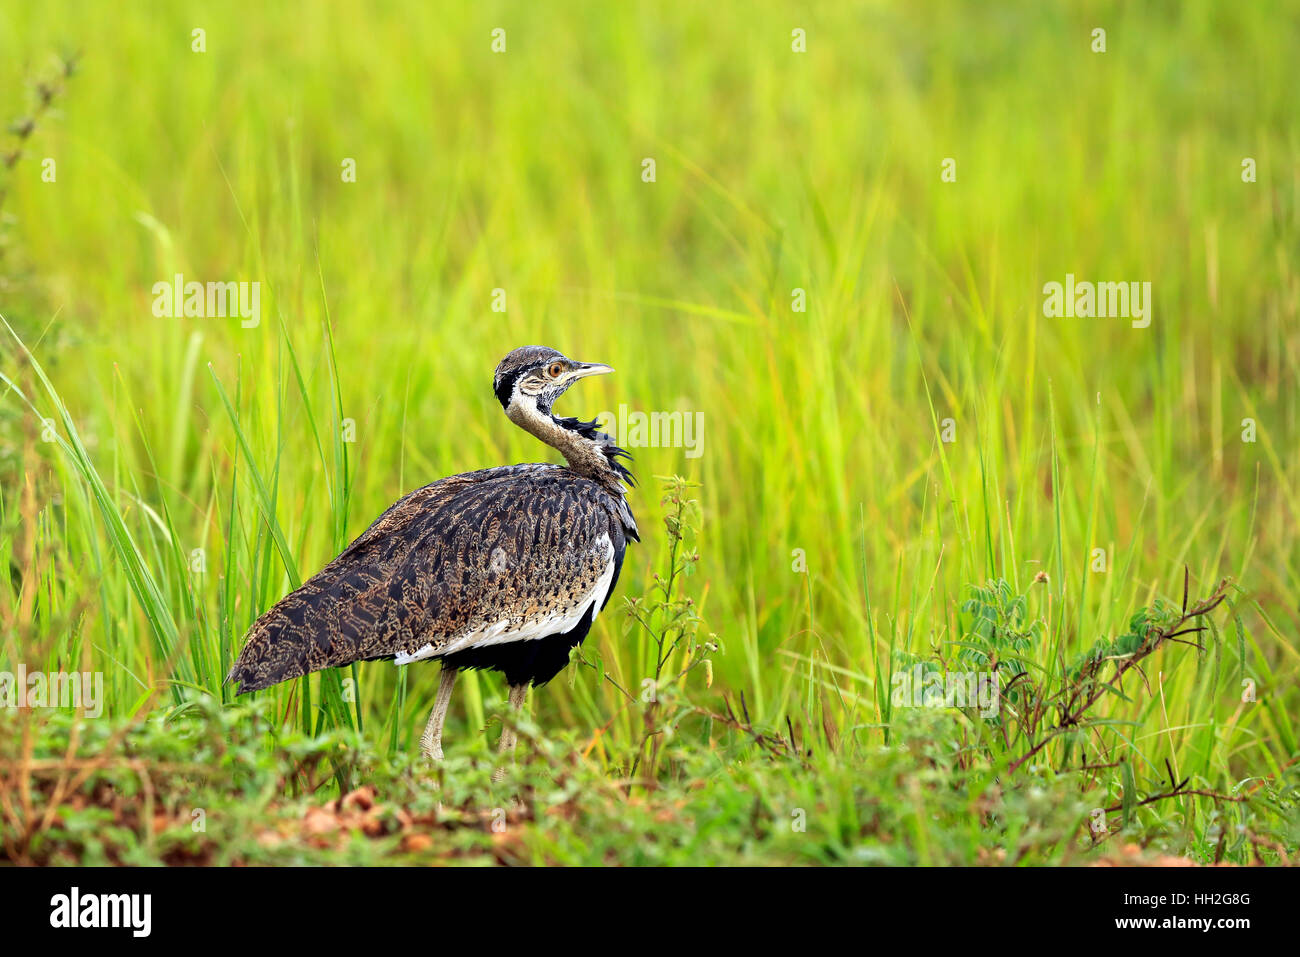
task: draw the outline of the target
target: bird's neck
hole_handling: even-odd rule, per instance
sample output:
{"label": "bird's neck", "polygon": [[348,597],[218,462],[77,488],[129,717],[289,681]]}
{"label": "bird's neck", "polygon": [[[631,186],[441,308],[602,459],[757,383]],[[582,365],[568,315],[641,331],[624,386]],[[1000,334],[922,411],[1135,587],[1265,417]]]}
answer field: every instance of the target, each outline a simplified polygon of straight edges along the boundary
{"label": "bird's neck", "polygon": [[629,457],[626,452],[616,446],[611,437],[596,430],[596,421],[584,422],[574,419],[560,419],[535,407],[520,404],[511,406],[507,413],[511,421],[543,442],[559,451],[564,457],[570,470],[577,474],[596,481],[612,493],[622,496],[625,490],[620,482],[632,480],[629,471],[616,461],[617,456]]}

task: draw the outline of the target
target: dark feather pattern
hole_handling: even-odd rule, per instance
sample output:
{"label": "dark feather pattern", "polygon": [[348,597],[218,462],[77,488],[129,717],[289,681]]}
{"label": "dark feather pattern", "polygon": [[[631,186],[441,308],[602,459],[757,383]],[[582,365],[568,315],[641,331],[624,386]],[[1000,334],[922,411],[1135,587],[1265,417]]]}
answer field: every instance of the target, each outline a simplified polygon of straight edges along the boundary
{"label": "dark feather pattern", "polygon": [[598,445],[605,456],[610,466],[621,480],[635,487],[635,478],[629,470],[616,460],[619,456],[632,462],[633,458],[628,452],[614,444],[614,437],[597,430],[598,420],[582,421],[575,417],[559,417],[552,415],[552,419],[559,425]]}
{"label": "dark feather pattern", "polygon": [[[620,567],[628,538],[636,538],[636,526],[625,501],[601,483],[560,466],[536,464],[499,467],[448,477],[412,492],[392,506],[334,560],[257,620],[227,680],[239,682],[240,693],[261,689],[310,672],[366,660],[457,655],[456,643],[497,628],[528,630],[536,624],[578,614],[610,564]],[[486,646],[464,659],[466,667],[495,667],[512,680],[548,681],[568,660],[568,648],[582,640],[596,611],[593,607],[574,628],[562,634]]]}

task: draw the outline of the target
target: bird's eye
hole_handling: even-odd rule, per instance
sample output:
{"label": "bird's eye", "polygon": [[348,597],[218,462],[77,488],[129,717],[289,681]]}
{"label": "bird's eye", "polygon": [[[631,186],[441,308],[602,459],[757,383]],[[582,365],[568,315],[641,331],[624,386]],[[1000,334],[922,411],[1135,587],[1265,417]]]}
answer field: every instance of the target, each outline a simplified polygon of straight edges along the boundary
{"label": "bird's eye", "polygon": [[547,374],[552,378],[558,378],[563,372],[565,367],[563,363],[557,361],[550,365],[547,370]]}

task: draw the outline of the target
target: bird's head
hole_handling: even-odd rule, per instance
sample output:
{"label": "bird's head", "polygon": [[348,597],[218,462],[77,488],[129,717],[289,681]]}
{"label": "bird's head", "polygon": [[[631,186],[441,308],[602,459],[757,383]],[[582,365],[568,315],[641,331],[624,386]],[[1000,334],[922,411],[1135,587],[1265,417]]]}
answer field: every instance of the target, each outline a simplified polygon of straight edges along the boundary
{"label": "bird's head", "polygon": [[573,383],[584,377],[614,372],[608,365],[571,360],[556,350],[540,346],[525,346],[511,352],[499,363],[494,376],[494,391],[509,419],[522,429],[561,452],[573,472],[601,483],[609,491],[622,496],[622,482],[633,483],[632,474],[616,459],[630,456],[616,445],[612,437],[598,430],[598,421],[556,417],[552,411],[553,404]]}
{"label": "bird's head", "polygon": [[613,373],[613,369],[605,364],[577,362],[566,357],[555,349],[542,346],[524,346],[511,352],[499,363],[494,376],[494,391],[507,415],[514,421],[538,413],[550,417],[553,404],[573,383],[587,376]]}

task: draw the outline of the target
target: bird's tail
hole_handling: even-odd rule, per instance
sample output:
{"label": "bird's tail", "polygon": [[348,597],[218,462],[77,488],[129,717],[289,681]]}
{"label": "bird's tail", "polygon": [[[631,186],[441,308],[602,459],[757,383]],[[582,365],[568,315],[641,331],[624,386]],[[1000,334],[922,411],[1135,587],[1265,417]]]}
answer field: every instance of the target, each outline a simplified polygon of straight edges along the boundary
{"label": "bird's tail", "polygon": [[275,684],[301,676],[315,669],[308,666],[307,657],[301,641],[283,633],[283,628],[263,626],[263,620],[259,619],[226,677],[225,684],[237,683],[239,695],[267,688]]}
{"label": "bird's tail", "polygon": [[238,695],[255,691],[323,669],[350,664],[361,657],[355,644],[340,626],[340,614],[334,598],[310,581],[275,605],[254,623],[225,683],[238,682]]}

